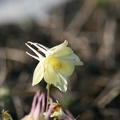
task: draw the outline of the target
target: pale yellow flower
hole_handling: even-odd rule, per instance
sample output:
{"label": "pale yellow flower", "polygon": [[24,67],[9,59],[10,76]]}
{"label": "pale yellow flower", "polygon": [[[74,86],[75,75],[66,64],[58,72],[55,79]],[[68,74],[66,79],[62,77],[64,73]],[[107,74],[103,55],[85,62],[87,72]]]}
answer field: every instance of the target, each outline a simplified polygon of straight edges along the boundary
{"label": "pale yellow flower", "polygon": [[[68,43],[66,40],[61,44],[52,48],[48,48],[40,44],[31,42],[26,43],[26,45],[38,56],[31,55],[31,54],[27,52],[27,54],[34,58],[38,60],[39,62],[36,68],[35,69],[33,77],[33,82],[32,84],[33,86],[37,84],[44,78],[45,81],[49,84],[51,84],[58,88],[62,91],[65,92],[67,89],[67,80],[69,76],[73,73],[76,64],[77,65],[81,65],[83,64],[80,60],[79,58],[73,51],[70,47],[67,47]],[[38,50],[36,50],[29,45],[32,45],[38,49]],[[38,52],[39,51],[43,53],[41,54]],[[43,54],[44,54],[44,56],[42,55]]]}

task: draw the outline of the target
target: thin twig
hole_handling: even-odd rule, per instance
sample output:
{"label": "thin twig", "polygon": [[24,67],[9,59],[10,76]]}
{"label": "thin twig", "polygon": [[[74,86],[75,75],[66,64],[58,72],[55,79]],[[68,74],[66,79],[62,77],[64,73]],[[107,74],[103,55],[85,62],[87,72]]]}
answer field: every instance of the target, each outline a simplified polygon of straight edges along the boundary
{"label": "thin twig", "polygon": [[97,58],[101,61],[105,61],[107,65],[108,64],[111,65],[108,63],[113,63],[114,53],[114,49],[115,37],[116,27],[117,25],[115,20],[113,19],[111,20],[107,20],[105,27],[104,33],[103,37],[102,44],[97,54]]}
{"label": "thin twig", "polygon": [[100,107],[104,107],[108,104],[116,97],[120,94],[120,72],[116,73],[116,75],[111,79],[113,80],[109,81],[106,87],[98,97],[96,98],[95,103],[96,104]]}
{"label": "thin twig", "polygon": [[5,56],[0,56],[0,58],[5,59],[9,59],[15,61],[17,61],[23,63],[28,63],[28,58],[26,54],[25,55],[25,51],[13,48],[0,48],[0,53],[5,53]]}
{"label": "thin twig", "polygon": [[47,111],[49,106],[50,94],[50,84],[47,84],[46,89],[47,87],[47,100],[46,109],[46,113]]}

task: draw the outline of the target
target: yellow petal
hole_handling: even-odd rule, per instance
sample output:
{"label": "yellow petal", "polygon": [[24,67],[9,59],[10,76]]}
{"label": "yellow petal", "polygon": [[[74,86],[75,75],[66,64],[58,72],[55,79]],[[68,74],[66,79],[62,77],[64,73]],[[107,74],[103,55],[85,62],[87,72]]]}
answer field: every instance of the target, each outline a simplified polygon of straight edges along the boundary
{"label": "yellow petal", "polygon": [[56,57],[67,56],[72,54],[73,52],[71,48],[67,47],[68,42],[66,40],[65,42],[59,45],[52,48],[48,51],[50,56],[51,55],[52,55]]}
{"label": "yellow petal", "polygon": [[83,65],[83,62],[79,60],[81,59],[75,54],[71,54],[73,55],[67,56],[62,57],[62,59],[69,60],[71,60],[72,63],[73,61],[74,65]]}
{"label": "yellow petal", "polygon": [[68,41],[66,40],[61,44],[51,48],[52,51],[53,49],[53,51],[57,48],[66,47],[68,45]]}
{"label": "yellow petal", "polygon": [[69,60],[65,60],[61,59],[60,62],[61,60],[61,64],[62,66],[59,70],[60,73],[64,76],[68,77],[73,73],[74,69],[74,64]]}
{"label": "yellow petal", "polygon": [[53,52],[52,55],[54,55],[56,57],[68,56],[72,54],[73,52],[71,48],[67,47],[64,47],[60,49],[55,49],[57,50]]}
{"label": "yellow petal", "polygon": [[57,85],[58,87],[62,92],[66,92],[67,90],[67,86],[68,82],[67,84],[67,78],[62,75],[59,73],[59,76],[61,80],[59,83],[56,83],[56,87]]}
{"label": "yellow petal", "polygon": [[33,76],[33,83],[32,84],[33,86],[39,83],[42,79],[44,75],[44,67],[43,62],[39,62],[41,63],[38,63],[37,67],[35,69]]}
{"label": "yellow petal", "polygon": [[49,64],[45,67],[47,67],[45,70],[44,76],[44,80],[49,84],[52,84],[56,87],[61,91],[65,92],[67,89],[67,81],[63,76],[59,75],[60,74],[56,72],[50,64]]}

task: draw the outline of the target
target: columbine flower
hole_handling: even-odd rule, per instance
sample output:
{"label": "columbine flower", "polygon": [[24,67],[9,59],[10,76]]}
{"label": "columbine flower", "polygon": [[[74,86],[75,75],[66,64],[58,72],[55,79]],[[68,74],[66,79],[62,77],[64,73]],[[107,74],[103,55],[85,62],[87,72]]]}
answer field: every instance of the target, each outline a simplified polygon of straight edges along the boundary
{"label": "columbine flower", "polygon": [[[36,85],[37,84],[44,78],[44,79],[47,83],[51,85],[51,84],[58,88],[62,91],[65,92],[67,89],[67,80],[69,76],[73,73],[75,65],[82,65],[82,63],[79,58],[72,50],[70,47],[67,47],[68,43],[66,40],[63,43],[50,49],[40,44],[31,42],[26,43],[26,45],[38,56],[31,55],[31,54],[27,52],[27,54],[34,58],[38,60],[39,62],[36,68],[35,69],[33,77],[33,81],[32,85]],[[32,45],[38,49],[38,50],[38,51],[31,47],[30,45]],[[44,56],[38,52],[39,50],[43,55],[44,53]]]}
{"label": "columbine flower", "polygon": [[[33,100],[31,109],[30,113],[21,119],[22,120],[50,120],[50,118],[57,118],[57,120],[75,120],[73,116],[69,113],[68,112],[64,112],[61,105],[57,102],[53,102],[52,98],[49,99],[49,104],[46,110],[46,104],[47,106],[45,98],[45,94],[40,92],[37,92],[34,97]],[[5,120],[7,120],[6,118]],[[10,120],[12,120],[11,118]]]}
{"label": "columbine flower", "polygon": [[43,93],[37,92],[34,97],[33,100],[32,107],[30,113],[20,120],[46,120],[43,114],[45,109],[45,95]]}

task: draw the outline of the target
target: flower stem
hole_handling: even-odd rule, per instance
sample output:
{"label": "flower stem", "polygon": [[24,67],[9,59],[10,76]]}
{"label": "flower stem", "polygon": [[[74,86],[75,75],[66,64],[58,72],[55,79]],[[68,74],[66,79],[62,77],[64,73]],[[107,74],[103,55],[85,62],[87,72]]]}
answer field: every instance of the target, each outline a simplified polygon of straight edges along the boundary
{"label": "flower stem", "polygon": [[47,84],[46,88],[47,90],[47,100],[46,109],[46,113],[47,111],[49,106],[50,94],[50,84]]}

